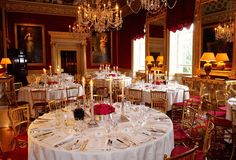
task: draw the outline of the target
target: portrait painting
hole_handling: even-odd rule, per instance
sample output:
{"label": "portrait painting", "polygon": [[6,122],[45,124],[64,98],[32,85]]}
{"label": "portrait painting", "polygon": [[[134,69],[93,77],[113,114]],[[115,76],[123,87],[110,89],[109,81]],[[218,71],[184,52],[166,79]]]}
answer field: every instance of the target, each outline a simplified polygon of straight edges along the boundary
{"label": "portrait painting", "polygon": [[91,35],[91,54],[90,58],[91,60],[91,64],[92,66],[96,66],[100,64],[111,64],[112,59],[111,52],[111,37],[110,32],[104,32],[100,33],[96,32],[92,32]]}
{"label": "portrait painting", "polygon": [[22,50],[24,51],[27,57],[28,65],[31,66],[36,66],[45,65],[45,58],[44,31],[44,27],[43,25],[31,24],[15,24],[15,44],[17,49]]}

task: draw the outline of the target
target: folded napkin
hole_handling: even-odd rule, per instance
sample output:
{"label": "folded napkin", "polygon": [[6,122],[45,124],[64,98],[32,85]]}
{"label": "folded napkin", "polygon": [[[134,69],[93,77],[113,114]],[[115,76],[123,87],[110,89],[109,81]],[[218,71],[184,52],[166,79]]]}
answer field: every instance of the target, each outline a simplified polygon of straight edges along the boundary
{"label": "folded napkin", "polygon": [[42,142],[43,142],[51,146],[55,146],[54,147],[60,146],[67,143],[68,142],[73,139],[73,136],[71,135],[67,135],[63,133],[59,133],[55,134],[42,140]]}
{"label": "folded napkin", "polygon": [[43,115],[38,117],[38,119],[50,120],[54,120],[55,118],[54,113],[47,113],[43,114]]}
{"label": "folded napkin", "polygon": [[236,98],[231,98],[227,101],[230,102],[236,103]]}
{"label": "folded napkin", "polygon": [[43,123],[37,124],[36,122],[36,124],[31,126],[31,131],[42,131],[55,130],[55,124],[53,127],[51,124],[47,123]]}
{"label": "folded napkin", "polygon": [[134,133],[125,134],[125,140],[126,140],[130,141],[131,145],[135,145],[149,141],[152,137],[141,133],[136,133],[132,132]]}
{"label": "folded napkin", "polygon": [[97,151],[106,150],[107,149],[108,139],[104,137],[101,137],[97,138],[93,138],[89,139],[89,140],[86,146],[86,150],[91,151]]}

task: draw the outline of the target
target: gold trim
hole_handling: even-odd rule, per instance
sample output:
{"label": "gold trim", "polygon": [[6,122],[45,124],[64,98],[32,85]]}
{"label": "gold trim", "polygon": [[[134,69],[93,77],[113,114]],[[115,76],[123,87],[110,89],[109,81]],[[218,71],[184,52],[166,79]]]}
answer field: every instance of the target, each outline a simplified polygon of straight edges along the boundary
{"label": "gold trim", "polygon": [[15,23],[14,26],[15,43],[15,46],[18,50],[18,42],[17,31],[17,27],[18,25],[23,26],[30,27],[28,26],[37,27],[41,27],[42,29],[42,56],[43,60],[42,58],[42,63],[28,63],[28,66],[45,66],[46,64],[46,57],[45,42],[45,36],[44,25],[39,24],[35,24],[21,23]]}
{"label": "gold trim", "polygon": [[76,6],[62,5],[56,4],[44,3],[30,2],[24,1],[8,0],[6,4],[6,11],[9,12],[16,12],[29,13],[38,14],[53,15],[64,16],[68,16],[75,17],[75,16],[77,12],[77,8]]}

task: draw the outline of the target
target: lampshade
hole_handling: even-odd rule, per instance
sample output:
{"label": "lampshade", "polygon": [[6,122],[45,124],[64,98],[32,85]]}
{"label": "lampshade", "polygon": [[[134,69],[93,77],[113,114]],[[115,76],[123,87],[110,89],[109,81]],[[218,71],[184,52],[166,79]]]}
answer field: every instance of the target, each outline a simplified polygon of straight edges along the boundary
{"label": "lampshade", "polygon": [[11,64],[11,62],[9,58],[2,58],[1,60],[1,64]]}
{"label": "lampshade", "polygon": [[229,59],[227,53],[217,53],[216,58],[216,62],[225,61],[229,61]]}
{"label": "lampshade", "polygon": [[158,56],[156,59],[156,61],[163,62],[164,58],[163,56]]}
{"label": "lampshade", "polygon": [[200,61],[204,61],[209,62],[217,60],[216,59],[213,52],[204,52],[201,58],[200,57]]}
{"label": "lampshade", "polygon": [[149,62],[153,62],[154,60],[153,56],[146,56],[146,61]]}

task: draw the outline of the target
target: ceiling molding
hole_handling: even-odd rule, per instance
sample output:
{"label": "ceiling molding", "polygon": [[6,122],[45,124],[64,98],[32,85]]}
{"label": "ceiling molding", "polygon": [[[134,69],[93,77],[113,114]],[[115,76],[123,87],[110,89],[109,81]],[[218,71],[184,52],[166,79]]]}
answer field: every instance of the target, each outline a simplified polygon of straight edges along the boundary
{"label": "ceiling molding", "polygon": [[20,12],[24,13],[41,14],[49,15],[66,16],[75,17],[77,12],[77,7],[75,6],[63,5],[55,4],[41,3],[31,2],[12,0],[8,0],[6,3],[6,11],[9,12]]}

